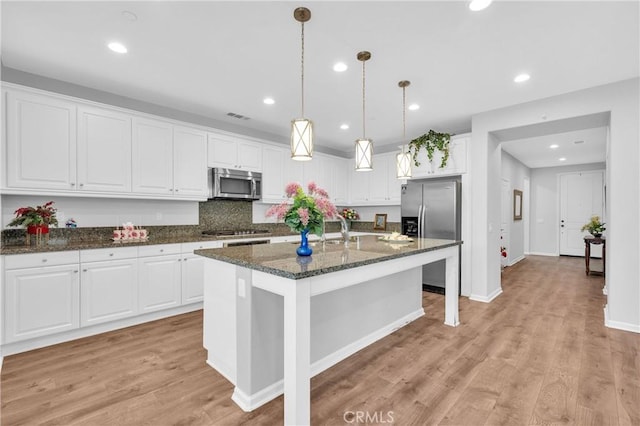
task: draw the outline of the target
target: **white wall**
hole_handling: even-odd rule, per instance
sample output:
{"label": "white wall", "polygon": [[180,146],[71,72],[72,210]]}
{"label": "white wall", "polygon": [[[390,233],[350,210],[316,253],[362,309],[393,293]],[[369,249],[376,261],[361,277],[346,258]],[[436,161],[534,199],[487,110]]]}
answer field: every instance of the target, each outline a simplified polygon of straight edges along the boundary
{"label": "white wall", "polygon": [[[524,220],[513,220],[513,190],[517,189],[523,192],[524,198],[524,179],[530,176],[530,169],[518,160],[506,152],[502,150],[502,165],[501,178],[509,181],[511,186],[510,190],[511,198],[511,202],[508,207],[509,215],[508,226],[509,242],[508,259],[510,266],[524,257],[525,250],[524,243],[525,236]],[[522,213],[523,218],[529,213],[524,211],[524,204]]]}
{"label": "white wall", "polygon": [[594,170],[605,170],[605,163],[590,164],[532,169],[531,175],[531,210],[532,220],[530,224],[530,254],[536,254],[557,256],[559,244],[559,199],[558,174]]}
{"label": "white wall", "polygon": [[499,251],[498,240],[494,233],[499,232],[500,210],[500,156],[496,155],[497,143],[491,132],[599,113],[610,112],[610,132],[607,162],[607,201],[606,208],[608,217],[607,264],[606,284],[608,289],[608,301],[605,311],[605,325],[612,327],[640,332],[640,265],[637,261],[640,257],[640,211],[639,207],[640,193],[639,143],[640,135],[640,78],[627,80],[474,115],[472,119],[472,136],[470,146],[472,161],[470,167],[474,213],[473,220],[473,251],[472,264],[474,275],[472,286],[472,298],[479,300],[490,300],[501,292],[499,258],[488,255]]}
{"label": "white wall", "polygon": [[14,212],[21,207],[41,205],[49,201],[54,201],[57,209],[58,227],[64,227],[67,219],[74,218],[79,227],[92,227],[117,226],[125,222],[131,222],[137,225],[149,226],[168,225],[199,225],[199,203],[192,201],[175,201],[153,200],[86,198],[79,197],[2,195],[1,199],[2,229],[6,228],[7,224],[15,217]]}

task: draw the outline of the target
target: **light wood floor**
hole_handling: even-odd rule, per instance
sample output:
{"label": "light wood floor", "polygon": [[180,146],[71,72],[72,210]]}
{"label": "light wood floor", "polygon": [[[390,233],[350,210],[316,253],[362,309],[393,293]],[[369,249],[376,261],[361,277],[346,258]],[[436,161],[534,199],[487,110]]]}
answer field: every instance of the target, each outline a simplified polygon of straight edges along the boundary
{"label": "light wood floor", "polygon": [[[578,425],[640,425],[640,335],[603,327],[603,277],[585,277],[582,258],[530,257],[503,272],[503,294],[489,305],[460,298],[461,325],[454,329],[443,325],[443,296],[424,293],[427,315],[312,379],[312,424],[321,425],[392,423],[399,425],[480,425],[484,424],[531,425],[569,424]],[[197,312],[8,357],[1,374],[2,425],[189,425],[282,424],[283,398],[279,398],[250,413],[244,413],[231,401],[232,385],[205,364],[205,353],[201,346],[202,314]]]}

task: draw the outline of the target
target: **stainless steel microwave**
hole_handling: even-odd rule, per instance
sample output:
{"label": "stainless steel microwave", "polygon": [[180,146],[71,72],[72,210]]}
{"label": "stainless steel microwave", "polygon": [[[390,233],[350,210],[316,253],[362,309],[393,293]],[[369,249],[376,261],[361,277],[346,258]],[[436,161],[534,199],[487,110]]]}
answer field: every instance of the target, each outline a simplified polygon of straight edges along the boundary
{"label": "stainless steel microwave", "polygon": [[249,200],[261,200],[261,186],[262,174],[258,172],[220,168],[211,168],[209,171],[209,199]]}

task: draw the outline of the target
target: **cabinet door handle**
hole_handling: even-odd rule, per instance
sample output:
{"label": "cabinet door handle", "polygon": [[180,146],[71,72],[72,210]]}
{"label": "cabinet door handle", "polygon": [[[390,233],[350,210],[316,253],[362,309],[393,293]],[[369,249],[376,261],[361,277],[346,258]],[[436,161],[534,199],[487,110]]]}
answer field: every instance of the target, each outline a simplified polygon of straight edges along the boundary
{"label": "cabinet door handle", "polygon": [[42,262],[44,263],[48,261],[45,257],[43,260],[42,258]]}
{"label": "cabinet door handle", "polygon": [[178,192],[179,190],[180,189],[175,189],[175,192]]}
{"label": "cabinet door handle", "polygon": [[75,273],[76,273],[80,272],[77,270],[72,271]]}
{"label": "cabinet door handle", "polygon": [[81,182],[79,186],[82,187],[85,185],[82,183]]}
{"label": "cabinet door handle", "polygon": [[164,253],[164,249],[160,249],[161,254],[163,251]]}
{"label": "cabinet door handle", "polygon": [[109,256],[112,257],[114,256],[114,253],[109,253]]}
{"label": "cabinet door handle", "polygon": [[72,182],[71,181],[70,186],[74,187],[72,186],[75,186],[75,183]]}
{"label": "cabinet door handle", "polygon": [[85,272],[89,271],[86,269],[81,270],[84,272]]}

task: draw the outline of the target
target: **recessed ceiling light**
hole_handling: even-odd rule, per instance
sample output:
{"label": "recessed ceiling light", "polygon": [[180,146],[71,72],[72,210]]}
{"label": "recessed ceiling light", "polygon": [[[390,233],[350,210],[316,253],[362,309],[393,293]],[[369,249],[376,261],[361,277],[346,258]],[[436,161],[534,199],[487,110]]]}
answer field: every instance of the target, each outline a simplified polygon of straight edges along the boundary
{"label": "recessed ceiling light", "polygon": [[517,75],[514,79],[514,82],[519,83],[527,81],[530,79],[530,75],[528,74],[525,73]]}
{"label": "recessed ceiling light", "polygon": [[472,0],[469,4],[469,9],[473,11],[479,11],[484,9],[488,7],[492,2],[492,0]]}
{"label": "recessed ceiling light", "polygon": [[345,123],[345,124],[340,125],[340,129],[345,130],[349,129],[349,125]]}
{"label": "recessed ceiling light", "polygon": [[558,159],[559,161],[563,162],[567,160],[565,157],[562,157]]}
{"label": "recessed ceiling light", "polygon": [[341,62],[337,62],[339,63],[334,64],[333,69],[335,72],[343,72],[347,70],[348,68],[348,67],[345,63]]}
{"label": "recessed ceiling light", "polygon": [[409,105],[408,108],[409,110],[414,111],[420,109],[420,105],[414,103],[414,104]]}
{"label": "recessed ceiling light", "polygon": [[263,103],[268,105],[272,105],[276,102],[275,101],[273,98],[267,97],[263,99]]}
{"label": "recessed ceiling light", "polygon": [[123,53],[121,54],[127,53],[128,50],[127,49],[124,45],[118,42],[112,42],[108,44],[108,48],[113,51],[119,53]]}
{"label": "recessed ceiling light", "polygon": [[559,145],[557,144],[553,144],[549,146],[549,148],[554,149],[560,148],[559,147]]}

